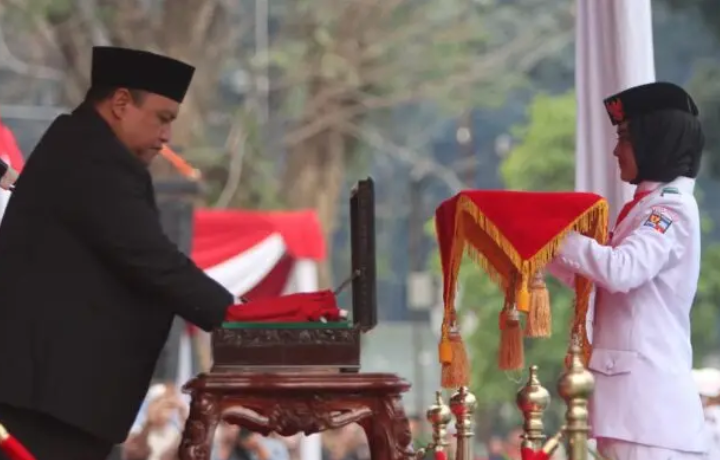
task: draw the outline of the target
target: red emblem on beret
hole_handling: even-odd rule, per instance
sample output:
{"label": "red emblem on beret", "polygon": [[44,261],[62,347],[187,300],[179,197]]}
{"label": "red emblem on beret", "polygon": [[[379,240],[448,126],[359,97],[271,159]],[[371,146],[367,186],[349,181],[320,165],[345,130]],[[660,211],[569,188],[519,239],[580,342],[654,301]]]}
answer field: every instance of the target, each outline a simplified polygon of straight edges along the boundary
{"label": "red emblem on beret", "polygon": [[606,102],[606,109],[611,118],[617,123],[622,123],[625,119],[625,114],[622,102],[619,98],[616,98]]}

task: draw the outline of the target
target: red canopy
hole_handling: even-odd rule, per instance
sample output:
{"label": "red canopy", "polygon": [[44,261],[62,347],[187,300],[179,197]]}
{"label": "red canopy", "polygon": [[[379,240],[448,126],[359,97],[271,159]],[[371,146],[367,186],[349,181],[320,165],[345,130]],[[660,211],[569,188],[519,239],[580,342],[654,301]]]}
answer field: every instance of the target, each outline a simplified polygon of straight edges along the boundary
{"label": "red canopy", "polygon": [[196,211],[191,255],[196,264],[237,296],[243,295],[253,299],[280,295],[288,286],[292,272],[299,260],[319,261],[326,257],[326,247],[320,224],[314,211],[276,212],[201,209]]}

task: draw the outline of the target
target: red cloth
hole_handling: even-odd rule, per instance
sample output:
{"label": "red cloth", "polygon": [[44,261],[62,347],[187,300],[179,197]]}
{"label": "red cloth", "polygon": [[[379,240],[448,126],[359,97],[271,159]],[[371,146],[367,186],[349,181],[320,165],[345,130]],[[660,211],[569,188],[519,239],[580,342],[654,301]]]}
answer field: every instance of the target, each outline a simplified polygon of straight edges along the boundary
{"label": "red cloth", "polygon": [[[475,260],[506,293],[505,306],[515,304],[520,311],[529,313],[531,306],[530,281],[558,252],[564,237],[571,231],[578,231],[603,244],[607,242],[608,204],[601,196],[589,193],[567,192],[540,192],[471,190],[461,192],[441,204],[436,211],[436,229],[443,273],[443,289],[444,311],[439,352],[447,382],[462,385],[467,374],[461,358],[454,362],[452,347],[452,330],[457,327],[457,313],[454,305],[459,272],[463,253],[468,251]],[[580,338],[584,361],[589,359],[590,345],[585,329],[585,320],[592,286],[588,279],[577,276],[575,286],[576,305],[572,328],[573,334]],[[506,362],[501,366],[511,366]]]}
{"label": "red cloth", "polygon": [[[624,220],[633,208],[645,197],[651,193],[650,191],[636,191],[633,200],[632,200],[624,205],[619,214],[617,220],[615,224],[615,229]],[[610,234],[610,239],[612,239],[613,233],[612,231]]]}
{"label": "red cloth", "polygon": [[16,438],[8,434],[4,439],[0,440],[0,450],[7,456],[9,460],[37,460]]}
{"label": "red cloth", "polygon": [[252,300],[244,304],[233,305],[228,310],[225,321],[232,322],[317,322],[323,318],[328,321],[339,321],[341,317],[341,311],[337,305],[336,299],[332,291],[326,290],[315,292],[294,294],[272,298]]}
{"label": "red cloth", "polygon": [[[481,214],[486,223],[495,227],[503,238],[509,242],[522,261],[527,261],[535,257],[549,244],[555,240],[583,215],[604,200],[598,195],[590,193],[568,192],[541,192],[472,190],[461,192],[441,204],[436,211],[436,221],[437,235],[445,281],[445,292],[447,299],[448,289],[455,289],[454,280],[447,279],[455,269],[452,265],[453,246],[461,242],[457,240],[458,232],[462,230],[463,219],[472,219],[477,221],[476,216],[468,216],[467,206],[471,206],[476,214]],[[482,225],[475,223],[483,231],[487,230]],[[493,264],[493,260],[488,261]]]}
{"label": "red cloth", "polygon": [[259,211],[200,209],[194,213],[194,229],[192,245],[192,259],[199,267],[205,270],[222,263],[251,249],[275,233],[281,235],[288,254],[295,259],[323,260],[326,255],[326,247],[321,226],[315,211],[264,212]]}

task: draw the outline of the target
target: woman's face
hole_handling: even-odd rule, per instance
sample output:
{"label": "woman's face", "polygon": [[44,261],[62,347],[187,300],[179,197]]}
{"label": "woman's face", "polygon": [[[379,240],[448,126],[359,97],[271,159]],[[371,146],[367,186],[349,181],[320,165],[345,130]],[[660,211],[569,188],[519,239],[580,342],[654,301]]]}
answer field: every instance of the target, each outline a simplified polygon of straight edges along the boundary
{"label": "woman's face", "polygon": [[617,143],[615,148],[613,154],[617,159],[620,172],[621,181],[628,182],[634,181],[638,174],[638,169],[634,151],[630,138],[627,121],[619,125],[617,129]]}

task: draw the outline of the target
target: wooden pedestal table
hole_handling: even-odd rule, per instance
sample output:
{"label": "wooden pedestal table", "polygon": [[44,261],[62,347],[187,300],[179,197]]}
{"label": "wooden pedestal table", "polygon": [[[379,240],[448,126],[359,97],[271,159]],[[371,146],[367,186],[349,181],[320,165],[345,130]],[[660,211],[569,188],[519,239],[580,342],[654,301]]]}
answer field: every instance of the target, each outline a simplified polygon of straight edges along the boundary
{"label": "wooden pedestal table", "polygon": [[408,421],[402,406],[401,394],[411,388],[408,382],[392,374],[332,373],[240,373],[216,372],[200,375],[186,384],[184,388],[192,397],[190,411],[179,450],[180,460],[209,460],[216,428],[221,420],[264,435],[275,432],[283,436],[291,436],[300,432],[311,434],[342,427],[357,422],[365,431],[373,460],[407,460],[411,454],[411,435]]}

